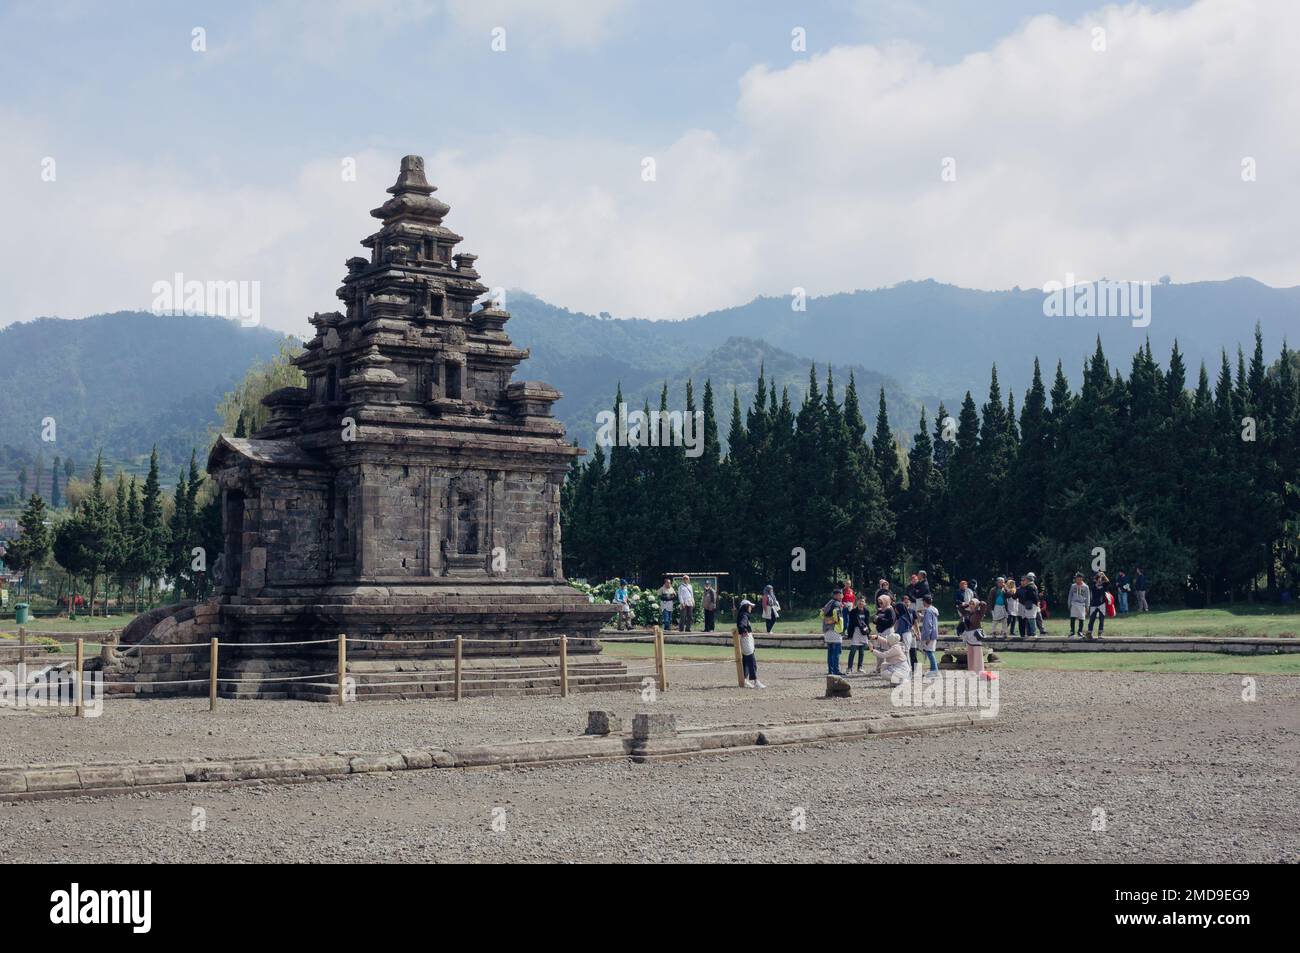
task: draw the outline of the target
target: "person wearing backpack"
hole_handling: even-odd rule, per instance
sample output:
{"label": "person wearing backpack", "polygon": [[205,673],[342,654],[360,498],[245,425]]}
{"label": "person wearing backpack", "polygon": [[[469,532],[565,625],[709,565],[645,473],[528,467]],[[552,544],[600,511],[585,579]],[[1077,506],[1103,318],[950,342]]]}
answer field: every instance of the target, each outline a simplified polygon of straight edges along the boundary
{"label": "person wearing backpack", "polygon": [[837,588],[834,592],[830,601],[824,605],[821,611],[822,625],[822,635],[827,647],[828,674],[842,676],[839,665],[842,646],[844,621],[842,611],[843,589]]}

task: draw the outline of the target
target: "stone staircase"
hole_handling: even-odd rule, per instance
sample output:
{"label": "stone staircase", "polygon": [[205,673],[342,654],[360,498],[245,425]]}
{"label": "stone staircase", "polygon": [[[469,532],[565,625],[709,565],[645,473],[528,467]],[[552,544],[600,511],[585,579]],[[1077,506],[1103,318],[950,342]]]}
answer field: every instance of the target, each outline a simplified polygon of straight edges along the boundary
{"label": "stone staircase", "polygon": [[[348,662],[347,671],[356,699],[454,699],[454,664],[449,659],[395,663],[390,661]],[[462,698],[544,695],[558,695],[561,687],[558,660],[551,657],[484,659],[466,660],[462,670]],[[568,660],[569,692],[574,693],[639,690],[646,675],[630,673],[623,662],[581,657]],[[235,687],[232,697],[277,697],[332,702],[337,698],[336,675],[326,679],[304,683],[271,683],[259,688],[254,679],[247,679]]]}

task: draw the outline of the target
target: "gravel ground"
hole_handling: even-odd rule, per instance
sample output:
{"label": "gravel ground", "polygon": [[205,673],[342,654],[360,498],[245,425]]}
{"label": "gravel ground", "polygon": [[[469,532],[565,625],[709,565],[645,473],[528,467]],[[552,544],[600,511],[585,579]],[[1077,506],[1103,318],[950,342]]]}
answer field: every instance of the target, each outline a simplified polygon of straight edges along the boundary
{"label": "gravel ground", "polygon": [[[0,805],[0,861],[504,861],[1070,861],[1300,862],[1300,678],[1259,677],[1256,701],[1243,702],[1241,676],[1032,672],[1002,673],[1001,713],[994,727],[643,765],[612,763],[476,772],[433,770],[285,785]],[[0,713],[0,761],[219,755],[463,743],[575,734],[588,707],[609,707],[627,714],[646,707],[625,692],[570,698],[476,700],[462,703],[362,703],[343,711],[308,703],[224,703],[213,717],[197,702],[116,702],[97,723],[42,713]],[[675,667],[674,688],[656,703],[690,724],[754,723],[886,711],[889,693],[865,687],[847,702],[815,698],[820,683],[812,666],[768,664],[761,673],[772,688],[765,693],[716,688],[730,666]],[[192,831],[193,808],[206,811],[206,830]],[[1103,811],[1106,830],[1092,829]]]}

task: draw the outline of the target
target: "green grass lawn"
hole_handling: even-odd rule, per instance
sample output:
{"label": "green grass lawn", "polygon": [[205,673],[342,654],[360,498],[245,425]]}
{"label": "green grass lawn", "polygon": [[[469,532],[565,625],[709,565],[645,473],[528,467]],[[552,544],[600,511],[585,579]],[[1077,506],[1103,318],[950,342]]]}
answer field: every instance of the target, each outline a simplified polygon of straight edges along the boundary
{"label": "green grass lawn", "polygon": [[[1034,652],[1000,652],[1000,667],[1010,670],[1157,672],[1214,674],[1300,674],[1300,654],[1253,656],[1242,656],[1217,653],[1124,652]],[[734,649],[727,646],[669,644],[665,644],[665,651],[670,658],[681,660],[718,661],[734,661]],[[826,656],[821,649],[759,649],[757,653],[761,662],[796,662],[822,664]],[[653,658],[653,646],[648,643],[605,643],[604,653],[614,658],[640,659]]]}
{"label": "green grass lawn", "polygon": [[[1260,606],[1244,605],[1230,608],[1163,610],[1140,614],[1131,613],[1107,620],[1105,632],[1110,637],[1136,638],[1153,636],[1162,637],[1283,637],[1300,638],[1300,609],[1286,609],[1276,605]],[[773,634],[797,634],[820,633],[819,610],[797,610],[782,617]],[[1049,635],[1067,635],[1069,630],[1068,617],[1055,612],[1046,622]],[[941,623],[951,626],[956,620],[950,607],[944,606],[940,608]]]}
{"label": "green grass lawn", "polygon": [[[37,634],[54,632],[63,633],[100,632],[123,628],[135,617],[133,613],[127,612],[106,617],[98,615],[91,617],[81,615],[74,621],[64,618],[32,618],[23,626],[28,632]],[[0,633],[16,636],[19,628],[11,613],[7,618],[0,620]]]}

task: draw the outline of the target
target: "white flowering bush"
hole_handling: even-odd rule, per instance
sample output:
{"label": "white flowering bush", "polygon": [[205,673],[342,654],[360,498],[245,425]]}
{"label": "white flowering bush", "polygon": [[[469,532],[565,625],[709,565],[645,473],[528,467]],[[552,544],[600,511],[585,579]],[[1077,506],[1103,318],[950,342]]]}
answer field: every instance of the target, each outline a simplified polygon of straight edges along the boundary
{"label": "white flowering bush", "polygon": [[[628,602],[632,612],[634,624],[643,627],[652,627],[661,623],[661,617],[658,590],[642,588],[629,582],[626,587],[628,595]],[[569,584],[588,596],[590,601],[613,604],[613,597],[620,583],[616,578],[596,585],[570,580]],[[694,621],[702,621],[702,590],[693,584],[696,598]],[[611,622],[615,619],[611,613]],[[674,602],[676,592],[674,588]]]}

